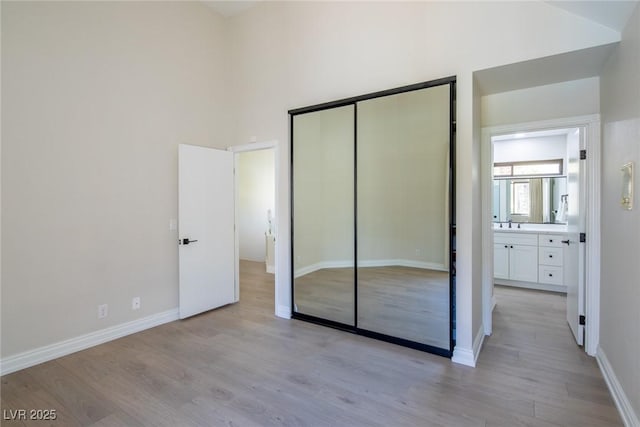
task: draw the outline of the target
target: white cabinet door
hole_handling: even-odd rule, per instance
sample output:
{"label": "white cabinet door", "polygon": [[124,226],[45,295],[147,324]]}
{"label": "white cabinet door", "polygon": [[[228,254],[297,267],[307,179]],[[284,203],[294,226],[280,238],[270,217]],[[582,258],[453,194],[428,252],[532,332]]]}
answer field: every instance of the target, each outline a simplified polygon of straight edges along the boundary
{"label": "white cabinet door", "polygon": [[511,280],[534,282],[538,281],[538,246],[513,245],[509,245],[509,271]]}
{"label": "white cabinet door", "polygon": [[509,279],[509,249],[507,244],[496,243],[498,244],[494,244],[494,277],[500,279]]}

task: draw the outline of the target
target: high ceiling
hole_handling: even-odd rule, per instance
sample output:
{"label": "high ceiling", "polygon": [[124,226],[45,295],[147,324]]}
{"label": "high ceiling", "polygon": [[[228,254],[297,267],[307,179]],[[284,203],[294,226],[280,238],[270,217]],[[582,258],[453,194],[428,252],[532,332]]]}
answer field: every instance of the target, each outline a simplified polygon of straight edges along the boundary
{"label": "high ceiling", "polygon": [[552,0],[544,2],[603,25],[619,32],[623,30],[634,9],[638,2],[637,0],[629,1],[617,0],[595,1],[585,0],[577,1]]}
{"label": "high ceiling", "polygon": [[[584,78],[599,76],[606,60],[615,47],[614,43],[610,44],[544,58],[477,71],[474,75],[483,94],[490,94]],[[618,32],[622,31],[640,0],[540,0],[549,6],[558,8]],[[254,6],[260,1],[270,0],[201,0],[208,6],[223,16],[228,17],[240,14]],[[421,1],[437,1],[435,0],[417,0]],[[439,0],[443,1],[457,1],[455,0]],[[332,1],[330,0],[315,0],[319,1]]]}
{"label": "high ceiling", "polygon": [[[562,9],[618,31],[622,31],[632,12],[639,0],[547,0],[545,3]],[[201,0],[208,6],[220,14],[226,17],[237,15],[249,9],[261,0]]]}

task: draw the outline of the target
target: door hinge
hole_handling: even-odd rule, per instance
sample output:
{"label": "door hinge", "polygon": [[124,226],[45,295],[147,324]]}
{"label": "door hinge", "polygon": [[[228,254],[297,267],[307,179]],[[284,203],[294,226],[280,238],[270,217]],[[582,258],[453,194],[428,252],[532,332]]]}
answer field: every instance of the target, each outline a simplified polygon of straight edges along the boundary
{"label": "door hinge", "polygon": [[585,160],[587,158],[587,154],[586,150],[582,149],[584,150],[580,150],[580,160]]}
{"label": "door hinge", "polygon": [[579,237],[579,241],[582,243],[586,242],[586,233],[580,233]]}
{"label": "door hinge", "polygon": [[585,325],[586,323],[586,319],[584,315],[580,315],[579,318],[579,324],[581,325]]}

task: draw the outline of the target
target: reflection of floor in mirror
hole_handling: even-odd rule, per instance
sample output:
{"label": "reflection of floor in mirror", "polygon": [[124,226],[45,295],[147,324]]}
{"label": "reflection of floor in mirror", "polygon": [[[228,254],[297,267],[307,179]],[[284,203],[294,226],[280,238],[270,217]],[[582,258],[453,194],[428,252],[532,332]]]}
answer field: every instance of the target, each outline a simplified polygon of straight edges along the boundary
{"label": "reflection of floor in mirror", "polygon": [[[449,274],[446,272],[398,266],[358,268],[358,327],[364,329],[445,349],[449,349]],[[295,300],[298,312],[353,325],[354,298],[353,281],[354,273],[352,268],[335,268],[319,270],[295,279]]]}
{"label": "reflection of floor in mirror", "polygon": [[302,276],[295,278],[294,291],[295,306],[297,312],[353,326],[354,322],[354,268],[328,268],[318,270]]}

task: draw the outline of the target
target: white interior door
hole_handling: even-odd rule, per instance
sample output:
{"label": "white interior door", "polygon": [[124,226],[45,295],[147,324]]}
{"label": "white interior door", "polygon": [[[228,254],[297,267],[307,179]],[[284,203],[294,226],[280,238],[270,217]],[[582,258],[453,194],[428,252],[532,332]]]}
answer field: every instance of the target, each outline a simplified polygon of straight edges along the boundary
{"label": "white interior door", "polygon": [[584,194],[585,184],[585,172],[580,159],[580,150],[583,145],[584,130],[580,128],[577,132],[573,132],[568,135],[567,144],[568,163],[567,168],[567,191],[568,195],[567,224],[568,235],[564,247],[563,257],[564,263],[564,282],[567,288],[567,320],[578,345],[584,345],[584,325],[581,325],[579,320],[585,313],[585,267],[584,263],[585,255],[584,243],[580,243],[580,234],[585,228],[585,217],[586,207]]}
{"label": "white interior door", "polygon": [[234,272],[235,254],[234,215],[234,156],[232,152],[189,145],[179,144],[179,315],[181,319],[237,301]]}

